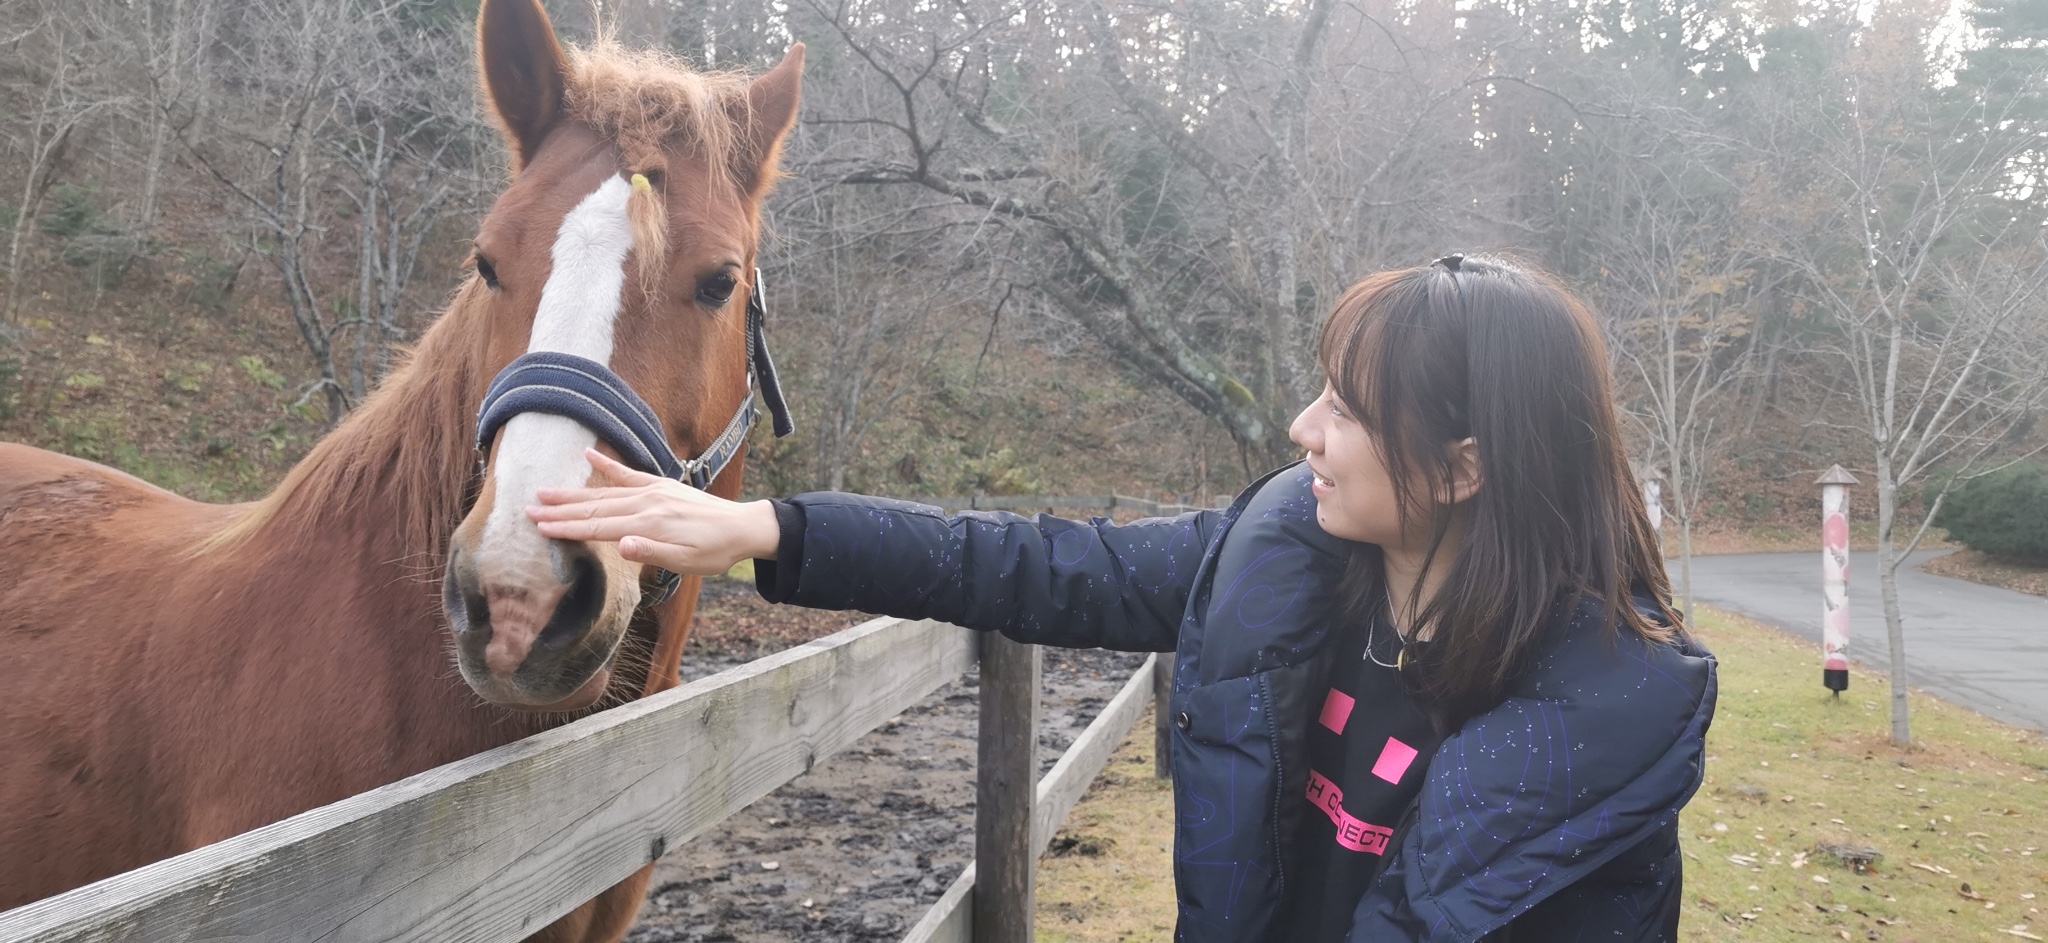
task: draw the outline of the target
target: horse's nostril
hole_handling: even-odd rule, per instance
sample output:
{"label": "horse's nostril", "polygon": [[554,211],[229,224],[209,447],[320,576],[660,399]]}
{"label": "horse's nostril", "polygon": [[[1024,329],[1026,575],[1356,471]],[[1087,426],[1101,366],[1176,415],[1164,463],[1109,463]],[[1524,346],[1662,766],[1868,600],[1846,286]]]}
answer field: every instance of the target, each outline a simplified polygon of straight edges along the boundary
{"label": "horse's nostril", "polygon": [[488,634],[490,623],[488,602],[483,593],[473,566],[469,566],[458,550],[452,550],[444,576],[443,597],[444,608],[459,635]]}
{"label": "horse's nostril", "polygon": [[536,641],[536,647],[557,652],[581,641],[601,614],[605,603],[606,577],[603,568],[589,551],[577,544],[557,544],[558,564],[567,576],[568,589],[556,606],[547,624]]}

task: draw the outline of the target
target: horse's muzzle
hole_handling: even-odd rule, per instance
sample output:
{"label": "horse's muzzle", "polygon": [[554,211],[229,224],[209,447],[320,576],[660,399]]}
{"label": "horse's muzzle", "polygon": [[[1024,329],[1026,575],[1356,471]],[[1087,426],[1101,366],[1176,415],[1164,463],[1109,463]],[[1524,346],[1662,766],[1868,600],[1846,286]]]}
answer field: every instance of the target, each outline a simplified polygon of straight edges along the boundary
{"label": "horse's muzzle", "polygon": [[464,678],[479,695],[499,706],[530,710],[572,710],[587,706],[602,694],[620,633],[606,630],[607,574],[599,559],[583,544],[554,541],[550,547],[552,579],[493,579],[458,542],[451,550],[444,580],[443,601],[457,647],[458,661]]}

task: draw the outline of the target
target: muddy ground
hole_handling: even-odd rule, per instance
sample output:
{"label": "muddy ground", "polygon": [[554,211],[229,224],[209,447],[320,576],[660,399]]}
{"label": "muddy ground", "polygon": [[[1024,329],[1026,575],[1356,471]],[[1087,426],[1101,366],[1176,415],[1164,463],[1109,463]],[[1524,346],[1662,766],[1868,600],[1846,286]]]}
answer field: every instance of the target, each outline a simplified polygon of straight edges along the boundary
{"label": "muddy ground", "polygon": [[[700,941],[846,943],[898,939],[939,897],[972,858],[978,681],[972,672],[704,835],[672,852],[660,863],[645,907],[628,943],[696,943]],[[864,620],[865,616],[797,610],[763,604],[744,583],[708,583],[684,666],[685,679],[699,678]],[[1046,649],[1040,732],[1041,771],[1049,768],[1144,660],[1142,654]]]}

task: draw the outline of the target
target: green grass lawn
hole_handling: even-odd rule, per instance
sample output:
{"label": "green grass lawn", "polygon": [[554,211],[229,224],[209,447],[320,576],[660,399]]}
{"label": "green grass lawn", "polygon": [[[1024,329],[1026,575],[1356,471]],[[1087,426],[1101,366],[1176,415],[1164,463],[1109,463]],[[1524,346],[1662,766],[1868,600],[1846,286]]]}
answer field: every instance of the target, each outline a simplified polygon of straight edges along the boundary
{"label": "green grass lawn", "polygon": [[[1875,672],[1855,671],[1849,691],[1837,702],[1822,687],[1815,647],[1746,620],[1703,611],[1700,632],[1721,659],[1721,698],[1710,738],[1706,783],[1681,817],[1687,860],[1685,931],[1687,940],[1754,939],[1956,940],[2048,938],[2039,909],[2048,890],[2048,774],[2048,747],[2040,736],[2001,725],[1961,708],[1916,694],[1912,702],[1916,746],[1902,752],[1888,743],[1887,684]],[[1830,844],[1871,848],[1883,857],[1861,874],[1822,849]]]}
{"label": "green grass lawn", "polygon": [[[1710,740],[1706,783],[1681,818],[1687,862],[1682,939],[1919,941],[2048,939],[2048,823],[2048,740],[1927,697],[1913,697],[1916,747],[1902,752],[1889,746],[1885,681],[1874,673],[1857,670],[1848,693],[1837,702],[1824,690],[1816,647],[1747,620],[1703,609],[1698,630],[1720,659],[1721,698]],[[1038,941],[1168,941],[1173,917],[1169,852],[1170,791],[1150,778],[1150,726],[1140,725],[1061,833],[1098,854],[1046,858],[1040,877]],[[1827,848],[1874,849],[1878,856],[1865,872],[1852,869]]]}

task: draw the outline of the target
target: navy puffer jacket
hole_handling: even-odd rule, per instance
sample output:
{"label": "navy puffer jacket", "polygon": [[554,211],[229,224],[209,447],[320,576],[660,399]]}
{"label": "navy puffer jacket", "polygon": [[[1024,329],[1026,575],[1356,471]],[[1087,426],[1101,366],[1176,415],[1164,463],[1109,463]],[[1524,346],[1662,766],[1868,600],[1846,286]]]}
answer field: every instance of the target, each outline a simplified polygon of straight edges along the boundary
{"label": "navy puffer jacket", "polygon": [[[953,515],[906,502],[830,493],[803,495],[781,504],[785,562],[757,567],[758,586],[769,601],[937,619],[1038,645],[1178,652],[1173,696],[1177,939],[1189,943],[1239,943],[1270,940],[1289,887],[1290,843],[1306,807],[1305,734],[1327,674],[1325,643],[1334,624],[1346,548],[1317,525],[1307,471],[1297,463],[1251,486],[1229,508],[1124,525],[972,512]],[[1500,706],[1465,723],[1433,754],[1420,798],[1397,829],[1385,869],[1358,905],[1350,938],[1355,943],[1392,941],[1675,940],[1681,867],[1676,815],[1701,782],[1703,740],[1715,703],[1715,661],[1697,645],[1667,646],[1609,629],[1605,613],[1583,606],[1570,614]]]}

